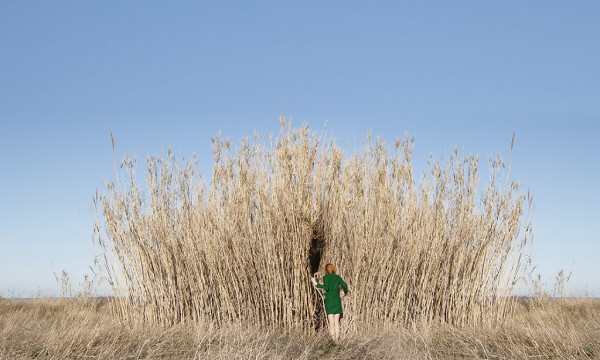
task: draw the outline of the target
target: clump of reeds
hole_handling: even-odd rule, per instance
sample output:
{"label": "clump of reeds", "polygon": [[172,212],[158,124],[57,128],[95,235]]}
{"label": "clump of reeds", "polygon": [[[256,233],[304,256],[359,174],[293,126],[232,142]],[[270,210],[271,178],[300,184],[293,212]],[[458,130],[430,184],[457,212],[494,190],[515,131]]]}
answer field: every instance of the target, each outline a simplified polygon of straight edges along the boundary
{"label": "clump of reeds", "polygon": [[483,188],[479,186],[478,159],[474,156],[461,157],[456,150],[445,165],[432,158],[427,171],[416,181],[411,164],[413,138],[398,139],[392,150],[381,140],[369,142],[362,153],[348,157],[332,142],[304,127],[293,129],[283,121],[280,136],[267,142],[255,134],[252,140],[246,139],[235,149],[219,136],[213,138],[214,169],[208,186],[197,172],[194,160],[181,165],[169,151],[167,157],[148,157],[145,185],[136,180],[136,161],[126,157],[116,177],[96,199],[100,214],[95,233],[105,258],[106,269],[115,291],[118,317],[126,321],[165,324],[196,322],[222,324],[237,322],[255,323],[260,327],[313,329],[320,324],[318,296],[308,278],[327,262],[335,263],[351,288],[344,302],[346,328],[440,322],[466,326],[501,321],[511,311],[508,297],[521,268],[521,258],[531,230],[526,218],[526,197],[520,193],[518,184],[503,178],[503,164],[500,158],[491,159],[489,183]]}

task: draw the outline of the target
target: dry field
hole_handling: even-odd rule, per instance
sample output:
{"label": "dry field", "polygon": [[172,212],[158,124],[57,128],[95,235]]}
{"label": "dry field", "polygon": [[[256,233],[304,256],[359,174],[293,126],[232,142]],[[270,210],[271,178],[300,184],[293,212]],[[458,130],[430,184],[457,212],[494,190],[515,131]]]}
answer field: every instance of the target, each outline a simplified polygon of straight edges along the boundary
{"label": "dry field", "polygon": [[475,359],[589,359],[600,358],[600,300],[520,301],[515,308],[515,316],[502,325],[457,328],[449,325],[425,325],[420,327],[346,332],[338,345],[329,344],[326,333],[307,335],[302,331],[264,331],[253,328],[251,324],[239,324],[218,329],[200,325],[178,325],[162,328],[154,326],[122,326],[111,314],[110,305],[96,301],[40,300],[18,301],[0,299],[0,359],[279,359],[450,359],[454,358]]}
{"label": "dry field", "polygon": [[[456,149],[445,162],[431,157],[422,175],[414,174],[412,162],[413,138],[405,136],[389,146],[381,139],[367,141],[362,151],[347,155],[331,140],[304,127],[295,130],[283,119],[278,137],[244,139],[237,147],[219,136],[213,137],[213,171],[207,183],[192,160],[182,163],[169,151],[166,157],[149,156],[140,181],[137,160],[127,157],[115,169],[115,176],[94,198],[98,218],[94,230],[104,277],[112,286],[115,296],[111,302],[90,301],[91,287],[75,300],[0,301],[0,357],[7,358],[79,359],[84,358],[121,359],[187,358],[226,359],[302,359],[593,358],[600,355],[600,302],[593,300],[550,300],[541,293],[541,286],[533,287],[534,300],[515,300],[509,296],[529,265],[527,249],[534,235],[528,215],[533,199],[510,175],[511,166],[499,156],[490,157],[483,173],[477,156],[460,154]],[[332,344],[326,335],[321,298],[308,280],[327,263],[334,263],[351,289],[344,303],[341,342]],[[564,272],[559,273],[557,290],[564,289]],[[63,273],[63,291],[69,278]]]}

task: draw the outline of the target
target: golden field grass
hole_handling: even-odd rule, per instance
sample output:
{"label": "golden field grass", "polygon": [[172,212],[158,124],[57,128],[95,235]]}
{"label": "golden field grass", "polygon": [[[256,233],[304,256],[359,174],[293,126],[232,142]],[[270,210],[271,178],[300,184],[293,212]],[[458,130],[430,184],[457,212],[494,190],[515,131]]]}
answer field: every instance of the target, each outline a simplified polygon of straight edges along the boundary
{"label": "golden field grass", "polygon": [[449,325],[435,324],[383,330],[347,330],[337,346],[330,343],[325,332],[309,336],[302,330],[260,330],[252,324],[235,324],[219,328],[199,324],[164,327],[135,325],[123,326],[112,314],[109,303],[95,300],[50,300],[46,299],[19,301],[0,299],[0,359],[455,359],[589,359],[600,358],[600,301],[590,299],[546,301],[526,300],[516,301],[514,316],[501,325],[457,328]]}

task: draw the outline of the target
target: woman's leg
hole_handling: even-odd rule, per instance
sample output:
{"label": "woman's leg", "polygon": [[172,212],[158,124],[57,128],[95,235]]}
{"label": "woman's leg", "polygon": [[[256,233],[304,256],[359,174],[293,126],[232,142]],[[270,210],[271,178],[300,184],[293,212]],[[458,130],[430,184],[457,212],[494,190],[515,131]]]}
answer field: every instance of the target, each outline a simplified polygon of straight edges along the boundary
{"label": "woman's leg", "polygon": [[339,340],[340,332],[340,314],[335,314],[333,315],[334,331],[334,340]]}
{"label": "woman's leg", "polygon": [[329,328],[329,333],[332,339],[335,340],[335,323],[334,325],[335,319],[335,315],[333,314],[329,314],[327,315]]}

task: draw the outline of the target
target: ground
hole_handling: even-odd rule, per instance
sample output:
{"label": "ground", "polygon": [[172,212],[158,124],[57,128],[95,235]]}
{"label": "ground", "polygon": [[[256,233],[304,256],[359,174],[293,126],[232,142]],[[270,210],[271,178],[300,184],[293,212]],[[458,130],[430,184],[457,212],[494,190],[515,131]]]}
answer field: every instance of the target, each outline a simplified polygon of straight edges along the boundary
{"label": "ground", "polygon": [[299,332],[261,331],[257,329],[233,326],[217,329],[208,325],[203,326],[181,325],[165,329],[147,326],[124,326],[112,317],[106,302],[95,300],[52,300],[42,299],[23,301],[0,299],[0,359],[7,359],[249,359],[525,359],[600,359],[600,300],[583,299],[557,300],[519,300],[513,318],[495,327],[459,328],[439,324],[411,328],[383,329],[346,333],[338,343],[330,342],[325,333],[310,335]]}

